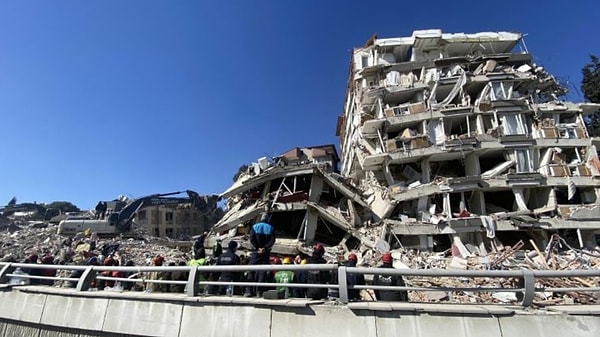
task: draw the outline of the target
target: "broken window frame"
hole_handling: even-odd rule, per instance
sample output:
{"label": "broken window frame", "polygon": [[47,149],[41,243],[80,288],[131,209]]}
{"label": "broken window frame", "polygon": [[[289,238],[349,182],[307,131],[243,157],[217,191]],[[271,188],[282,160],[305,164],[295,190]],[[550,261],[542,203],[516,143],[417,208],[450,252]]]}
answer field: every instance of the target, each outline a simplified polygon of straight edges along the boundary
{"label": "broken window frame", "polygon": [[475,105],[478,105],[483,102],[490,102],[514,99],[513,90],[514,83],[511,81],[489,81],[486,85],[482,90],[480,94],[478,99],[475,101]]}
{"label": "broken window frame", "polygon": [[[517,148],[519,149],[514,149],[512,154],[514,159],[516,163],[515,167],[516,173],[531,173],[535,172],[534,165],[532,157],[531,150],[526,148]],[[524,159],[527,162],[523,162]]]}
{"label": "broken window frame", "polygon": [[358,50],[360,51],[355,51],[354,56],[354,65],[355,71],[358,71],[362,69],[367,68],[373,65],[373,54],[371,50]]}
{"label": "broken window frame", "polygon": [[[454,135],[458,138],[460,136],[465,135],[470,138],[472,130],[471,126],[471,122],[469,118],[471,116],[465,115],[467,116],[448,117],[444,118],[440,118],[446,139],[452,139]],[[459,133],[454,133],[456,125],[461,128],[465,126],[467,130],[463,130]],[[456,124],[454,123],[459,122]]]}
{"label": "broken window frame", "polygon": [[174,218],[174,212],[168,211],[166,212],[165,213],[165,222],[170,223],[168,222],[173,222]]}
{"label": "broken window frame", "polygon": [[523,120],[522,114],[518,113],[504,113],[497,116],[502,125],[503,135],[527,135],[527,128]]}
{"label": "broken window frame", "polygon": [[490,100],[493,101],[508,100],[512,98],[513,84],[512,82],[498,81],[490,81],[489,85],[490,89],[489,94]]}

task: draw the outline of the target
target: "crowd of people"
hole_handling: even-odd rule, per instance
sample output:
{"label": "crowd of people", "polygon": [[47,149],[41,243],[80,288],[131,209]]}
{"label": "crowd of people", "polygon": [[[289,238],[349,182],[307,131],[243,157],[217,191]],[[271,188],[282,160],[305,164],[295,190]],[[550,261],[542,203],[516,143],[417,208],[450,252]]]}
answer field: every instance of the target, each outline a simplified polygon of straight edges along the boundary
{"label": "crowd of people", "polygon": [[[247,297],[262,297],[265,291],[276,291],[280,298],[290,297],[320,299],[340,297],[338,288],[294,287],[285,286],[289,283],[333,285],[338,285],[337,270],[315,270],[305,269],[293,271],[282,268],[274,268],[270,271],[247,271],[243,272],[227,271],[218,272],[210,271],[203,272],[200,267],[198,278],[200,291],[205,295],[241,295]],[[282,256],[272,256],[271,251],[275,242],[275,233],[267,215],[263,215],[259,222],[250,227],[249,240],[252,247],[249,255],[237,253],[238,243],[233,240],[228,242],[224,250],[220,239],[211,250],[212,254],[207,257],[205,245],[207,232],[201,235],[194,241],[192,248],[193,257],[187,260],[172,261],[166,262],[164,256],[158,255],[151,259],[151,266],[189,266],[194,267],[211,265],[222,266],[251,265],[298,265],[328,264],[324,258],[325,248],[320,244],[314,245],[312,255]],[[128,279],[132,281],[124,281],[96,278],[92,281],[91,288],[102,289],[134,290],[152,292],[161,292],[184,293],[190,270],[185,269],[178,271],[160,271],[133,273],[116,270],[112,271],[103,271],[98,274],[107,278]],[[135,266],[133,261],[123,261],[119,255],[119,244],[115,243],[102,246],[97,255],[89,252],[96,251],[95,240],[84,240],[74,243],[68,238],[63,244],[70,247],[75,245],[76,251],[83,241],[90,246],[79,249],[85,261],[77,261],[81,264],[101,266]],[[364,274],[346,273],[349,301],[361,300],[361,291],[352,287],[365,284]],[[29,263],[54,264],[68,264],[67,258],[73,260],[73,256],[61,256],[56,258],[46,252],[40,259],[33,253],[22,262]],[[403,290],[373,290],[377,300],[392,301],[408,301],[407,291]],[[373,278],[373,285],[382,286],[405,286],[403,278],[395,275],[375,274]],[[56,269],[32,268],[24,271],[33,276],[56,276]],[[347,267],[356,267],[359,257],[351,252],[341,264]],[[381,268],[393,268],[393,259],[390,252],[382,255]],[[57,285],[53,280],[32,278],[30,284]],[[78,279],[84,270],[74,270],[66,277]],[[253,286],[235,286],[236,282],[249,282],[258,284]],[[64,282],[63,286],[70,287],[76,286],[75,282]],[[220,285],[200,283],[206,281],[220,282]],[[274,287],[260,286],[264,283],[278,284]],[[183,281],[175,283],[161,282],[161,281]],[[141,278],[145,282],[136,282]]]}

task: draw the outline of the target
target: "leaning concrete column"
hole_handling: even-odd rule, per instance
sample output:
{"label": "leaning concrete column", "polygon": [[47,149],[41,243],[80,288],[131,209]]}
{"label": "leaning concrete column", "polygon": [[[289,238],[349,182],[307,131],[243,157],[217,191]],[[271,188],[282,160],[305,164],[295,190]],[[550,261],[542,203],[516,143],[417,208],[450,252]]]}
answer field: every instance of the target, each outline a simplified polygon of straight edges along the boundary
{"label": "leaning concrete column", "polygon": [[431,176],[431,168],[430,161],[428,158],[424,158],[426,159],[421,160],[421,183],[425,184],[430,182]]}
{"label": "leaning concrete column", "polygon": [[469,155],[465,158],[465,175],[468,176],[477,176],[481,174],[481,170],[480,166],[479,157],[477,154],[474,153]]}
{"label": "leaning concrete column", "polygon": [[[307,242],[311,242],[315,237],[317,228],[318,214],[315,210],[311,209],[307,209],[304,219],[304,237],[303,239]],[[309,201],[313,202],[318,203],[322,192],[323,186],[323,178],[319,175],[313,175],[311,182],[309,194]]]}
{"label": "leaning concrete column", "polygon": [[304,238],[305,242],[310,242],[314,240],[316,233],[318,218],[318,212],[310,207],[306,212],[304,220]]}

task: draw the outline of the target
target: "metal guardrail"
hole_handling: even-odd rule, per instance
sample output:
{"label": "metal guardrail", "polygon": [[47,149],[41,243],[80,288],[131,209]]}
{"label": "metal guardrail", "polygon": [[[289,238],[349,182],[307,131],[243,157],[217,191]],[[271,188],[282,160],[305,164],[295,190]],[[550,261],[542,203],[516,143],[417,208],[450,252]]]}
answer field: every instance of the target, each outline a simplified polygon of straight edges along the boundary
{"label": "metal guardrail", "polygon": [[[145,284],[150,283],[180,285],[185,285],[186,296],[199,296],[203,287],[208,285],[219,286],[231,285],[242,287],[251,286],[270,287],[283,286],[291,288],[319,288],[336,289],[339,293],[339,300],[343,303],[349,303],[348,290],[353,289],[434,291],[457,292],[461,291],[478,292],[514,292],[523,307],[531,306],[536,292],[600,292],[600,286],[575,288],[571,287],[536,287],[536,280],[546,278],[600,277],[600,269],[588,270],[563,270],[559,271],[549,270],[484,270],[404,269],[349,267],[327,264],[283,265],[199,266],[142,266],[136,267],[118,266],[92,266],[9,263],[0,262],[0,284],[6,284],[10,278],[20,278],[76,282],[75,288],[79,291],[89,290],[93,281],[98,280],[140,283]],[[518,281],[516,287],[465,287],[446,286],[436,287],[360,285],[349,286],[347,282],[349,274],[414,276],[426,277],[479,278],[511,278]],[[294,271],[337,271],[338,283],[322,284],[294,283],[263,283],[243,281],[229,282],[201,280],[200,275],[215,272],[234,272],[238,273],[253,272],[273,272],[278,270]],[[80,270],[82,275],[78,278],[42,276],[14,273],[17,268],[29,270],[34,269],[59,270]],[[176,272],[189,272],[187,280],[157,280],[144,277],[153,272]],[[136,274],[140,278],[121,278],[100,275],[104,271],[117,271]]]}

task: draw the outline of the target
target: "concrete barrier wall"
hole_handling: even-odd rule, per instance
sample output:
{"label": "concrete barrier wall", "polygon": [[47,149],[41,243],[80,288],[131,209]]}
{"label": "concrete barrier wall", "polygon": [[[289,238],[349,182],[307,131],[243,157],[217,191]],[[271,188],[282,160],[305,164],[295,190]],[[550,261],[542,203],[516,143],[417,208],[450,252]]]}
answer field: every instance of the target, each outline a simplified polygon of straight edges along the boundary
{"label": "concrete barrier wall", "polygon": [[30,289],[16,289],[0,291],[0,336],[42,336],[46,337],[109,336],[229,336],[233,337],[258,336],[287,337],[314,336],[350,336],[373,337],[398,336],[499,336],[596,336],[600,328],[600,320],[595,309],[583,315],[572,315],[550,311],[490,310],[480,306],[466,306],[405,304],[394,309],[390,306],[353,306],[303,303],[298,301],[289,306],[267,305],[263,302],[248,300],[246,304],[234,303],[236,299],[222,298],[212,304],[201,299],[167,294],[125,294],[102,292],[79,292],[58,290],[50,287],[46,293],[38,287],[35,291]]}

